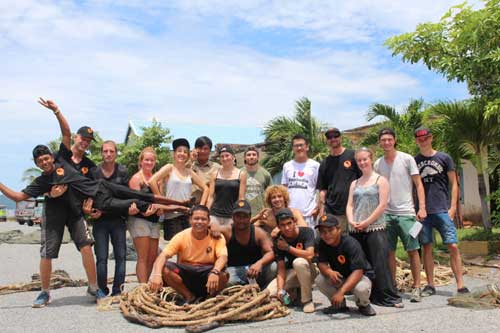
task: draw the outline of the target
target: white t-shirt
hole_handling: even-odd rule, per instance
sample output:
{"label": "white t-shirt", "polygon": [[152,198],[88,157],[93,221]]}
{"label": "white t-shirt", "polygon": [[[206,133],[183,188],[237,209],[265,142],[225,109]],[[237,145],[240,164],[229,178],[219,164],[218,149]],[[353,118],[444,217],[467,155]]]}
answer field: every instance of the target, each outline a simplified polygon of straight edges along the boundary
{"label": "white t-shirt", "polygon": [[318,176],[318,172],[320,164],[312,159],[308,159],[305,163],[299,163],[293,160],[286,162],[283,167],[282,179],[281,183],[288,187],[290,199],[289,207],[299,209],[304,217],[309,217],[316,206],[316,185]]}
{"label": "white t-shirt", "polygon": [[392,165],[388,164],[383,157],[379,158],[374,164],[374,170],[388,180],[390,184],[390,191],[389,202],[385,211],[387,214],[406,216],[416,216],[413,199],[413,182],[411,176],[414,175],[419,175],[419,170],[413,157],[406,153],[397,151],[396,156]]}

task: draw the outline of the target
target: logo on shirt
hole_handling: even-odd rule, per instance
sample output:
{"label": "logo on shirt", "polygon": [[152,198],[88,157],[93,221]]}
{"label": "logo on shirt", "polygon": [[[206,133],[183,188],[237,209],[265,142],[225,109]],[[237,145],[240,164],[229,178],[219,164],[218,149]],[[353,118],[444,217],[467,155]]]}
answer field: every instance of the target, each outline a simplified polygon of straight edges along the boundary
{"label": "logo on shirt", "polygon": [[84,175],[86,175],[88,172],[88,168],[86,167],[82,167],[81,169],[81,173]]}
{"label": "logo on shirt", "polygon": [[94,133],[92,132],[94,131],[90,128],[87,128],[87,132],[90,134]]}
{"label": "logo on shirt", "polygon": [[212,250],[212,249],[209,245],[206,250],[207,254],[209,254]]}
{"label": "logo on shirt", "polygon": [[345,264],[346,260],[345,256],[344,255],[340,255],[337,257],[337,261],[342,265]]}
{"label": "logo on shirt", "polygon": [[349,169],[350,168],[352,164],[350,160],[345,160],[343,164],[346,169]]}
{"label": "logo on shirt", "polygon": [[297,173],[299,177],[303,177],[305,173],[302,171],[298,171]]}
{"label": "logo on shirt", "polygon": [[302,250],[303,248],[303,244],[301,243],[297,243],[296,246],[297,249]]}
{"label": "logo on shirt", "polygon": [[64,176],[64,169],[62,168],[57,168],[56,170],[56,174],[59,176]]}

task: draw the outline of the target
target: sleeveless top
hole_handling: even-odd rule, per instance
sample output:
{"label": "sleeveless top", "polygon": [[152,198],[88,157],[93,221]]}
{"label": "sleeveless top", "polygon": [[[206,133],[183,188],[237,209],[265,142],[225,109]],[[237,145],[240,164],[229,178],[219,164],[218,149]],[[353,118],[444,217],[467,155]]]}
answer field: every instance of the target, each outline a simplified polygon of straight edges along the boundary
{"label": "sleeveless top", "polygon": [[238,199],[239,195],[240,179],[241,170],[239,173],[237,179],[226,179],[218,178],[220,170],[219,168],[215,181],[214,198],[213,204],[211,208],[210,214],[219,217],[227,218],[231,218],[234,204]]}
{"label": "sleeveless top", "polygon": [[[144,216],[141,215],[139,214],[135,216],[151,222],[153,223],[157,223],[159,219],[159,217],[156,213],[149,216]],[[140,187],[140,191],[146,193],[153,193],[150,188],[145,182],[141,182]],[[143,175],[141,175],[143,179],[144,179]]]}
{"label": "sleeveless top", "polygon": [[[175,200],[181,201],[185,201],[191,199],[192,187],[192,180],[190,175],[184,179],[181,179],[177,174],[174,167],[172,171],[168,180],[165,186],[165,197]],[[166,219],[172,219],[178,216],[185,215],[184,213],[176,212],[169,212],[164,215]]]}
{"label": "sleeveless top", "polygon": [[243,245],[238,242],[236,238],[234,226],[232,226],[232,234],[231,238],[227,244],[228,258],[228,267],[252,265],[262,257],[262,252],[255,239],[255,226],[250,224],[250,236],[249,241],[247,245]]}
{"label": "sleeveless top", "polygon": [[[370,216],[372,212],[376,209],[379,204],[379,187],[378,182],[379,176],[374,184],[367,186],[358,186],[358,182],[356,179],[356,182],[353,193],[353,199],[354,221],[360,221],[364,220]],[[369,232],[373,231],[384,230],[386,225],[383,213],[379,218],[367,227],[363,232]],[[352,230],[349,224],[350,233],[356,233],[360,231]]]}

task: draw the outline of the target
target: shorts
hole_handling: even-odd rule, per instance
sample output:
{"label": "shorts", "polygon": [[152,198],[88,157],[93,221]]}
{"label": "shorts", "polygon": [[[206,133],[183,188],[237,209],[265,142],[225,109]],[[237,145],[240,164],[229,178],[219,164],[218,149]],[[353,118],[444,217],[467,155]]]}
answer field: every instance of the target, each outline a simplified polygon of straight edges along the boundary
{"label": "shorts", "polygon": [[387,225],[386,227],[389,246],[389,251],[396,251],[397,246],[398,236],[401,240],[403,244],[405,251],[411,251],[416,250],[420,248],[419,240],[413,237],[408,233],[413,226],[416,221],[416,216],[401,216],[389,214],[385,214],[385,218]]}
{"label": "shorts", "polygon": [[64,233],[65,226],[68,228],[71,238],[78,250],[85,246],[94,244],[94,240],[90,233],[86,222],[82,215],[74,213],[70,208],[58,205],[53,205],[48,201],[42,214],[44,214],[41,225],[41,243],[40,254],[42,258],[56,259],[58,256]]}
{"label": "shorts", "polygon": [[216,224],[220,226],[232,226],[233,222],[232,218],[230,217],[221,217],[213,215],[210,215],[210,223],[212,224]]}
{"label": "shorts", "polygon": [[166,219],[163,221],[164,239],[166,240],[170,240],[178,233],[190,227],[189,220],[188,216],[184,215],[180,215],[178,216],[170,219]]}
{"label": "shorts", "polygon": [[134,216],[129,216],[127,220],[127,228],[129,232],[133,239],[140,237],[147,237],[155,239],[159,239],[160,235],[160,227],[159,223],[155,223],[150,221],[149,220]]}
{"label": "shorts", "polygon": [[165,267],[170,270],[179,275],[182,279],[183,284],[197,297],[207,297],[207,289],[206,285],[210,271],[213,269],[214,265],[197,265],[181,264],[170,261],[166,261]]}
{"label": "shorts", "polygon": [[423,227],[419,237],[421,244],[428,244],[433,243],[432,230],[434,228],[438,230],[445,245],[454,244],[458,243],[457,235],[455,226],[453,222],[450,218],[447,212],[443,213],[428,214],[426,218],[423,223]]}

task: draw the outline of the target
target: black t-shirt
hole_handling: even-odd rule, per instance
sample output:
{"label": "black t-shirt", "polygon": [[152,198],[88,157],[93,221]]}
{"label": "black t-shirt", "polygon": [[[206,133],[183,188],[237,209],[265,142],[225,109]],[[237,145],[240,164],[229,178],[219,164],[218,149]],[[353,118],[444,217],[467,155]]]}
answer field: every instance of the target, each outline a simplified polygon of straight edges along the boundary
{"label": "black t-shirt", "polygon": [[448,211],[450,199],[449,196],[449,185],[448,172],[455,170],[454,164],[452,159],[448,154],[441,152],[435,152],[437,153],[430,157],[426,157],[420,154],[416,155],[415,158],[423,183],[424,187],[426,202],[426,211],[430,214],[443,213]]}
{"label": "black t-shirt", "polygon": [[317,188],[319,190],[327,190],[326,200],[327,212],[337,215],[345,215],[345,212],[348,199],[350,184],[361,176],[361,172],[356,163],[353,150],[347,149],[341,155],[335,156],[330,155],[321,162],[318,175]]}
{"label": "black t-shirt", "polygon": [[[126,167],[115,162],[115,167],[113,172],[110,177],[105,177],[102,171],[101,167],[97,167],[91,170],[90,178],[97,180],[105,180],[109,182],[129,187],[128,185],[130,178],[128,171]],[[124,219],[126,216],[119,215],[107,213],[103,213],[100,218],[96,220],[96,222],[105,220],[109,220]]]}
{"label": "black t-shirt", "polygon": [[348,235],[342,235],[341,240],[338,246],[334,247],[328,245],[322,240],[319,241],[318,248],[318,262],[323,263],[328,263],[331,269],[340,273],[345,280],[353,271],[361,269],[366,273],[372,270],[371,266],[367,260],[361,246],[356,239]]}
{"label": "black t-shirt", "polygon": [[[297,237],[293,241],[287,240],[287,241],[290,246],[305,250],[310,247],[314,247],[315,236],[313,230],[308,227],[299,227],[299,233]],[[277,240],[281,235],[280,233],[274,241],[274,247],[275,257],[276,261],[281,261],[285,260],[286,268],[292,268],[293,261],[296,257],[290,253],[286,251],[279,250],[277,246]]]}
{"label": "black t-shirt", "polygon": [[[81,173],[84,176],[90,179],[94,179],[93,177],[97,168],[96,164],[86,156],[84,155],[82,159],[79,163],[75,163],[71,158],[67,159],[68,163],[75,169]],[[60,150],[54,155],[56,159],[58,155],[62,153],[66,155],[68,151],[68,150],[65,145],[61,143],[60,148]],[[70,150],[69,152],[72,157],[72,153]]]}
{"label": "black t-shirt", "polygon": [[84,176],[70,164],[72,154],[70,150],[66,148],[64,144],[60,144],[60,151],[54,154],[55,162],[55,166],[54,171],[48,174],[44,174],[34,179],[34,181],[21,191],[32,197],[37,197],[49,192],[53,185],[62,184],[67,184],[68,188],[61,198],[62,200],[53,201],[62,204],[69,204],[75,213],[81,213],[81,206],[84,199],[95,196],[98,188],[98,183]]}

